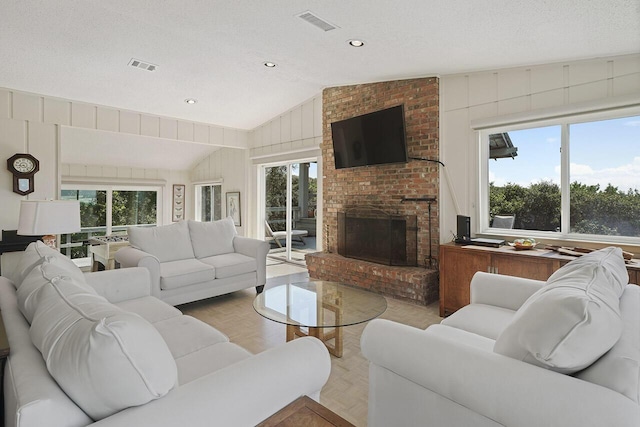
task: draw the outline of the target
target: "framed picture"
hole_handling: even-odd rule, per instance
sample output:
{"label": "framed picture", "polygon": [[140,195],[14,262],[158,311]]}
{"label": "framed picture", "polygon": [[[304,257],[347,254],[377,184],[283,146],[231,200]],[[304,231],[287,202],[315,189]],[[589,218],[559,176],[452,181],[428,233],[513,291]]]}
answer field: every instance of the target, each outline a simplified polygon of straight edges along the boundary
{"label": "framed picture", "polygon": [[185,219],[185,184],[173,184],[173,194],[172,221],[175,222],[180,221]]}
{"label": "framed picture", "polygon": [[240,192],[226,192],[226,208],[227,216],[232,216],[235,226],[241,226],[241,219],[240,196]]}

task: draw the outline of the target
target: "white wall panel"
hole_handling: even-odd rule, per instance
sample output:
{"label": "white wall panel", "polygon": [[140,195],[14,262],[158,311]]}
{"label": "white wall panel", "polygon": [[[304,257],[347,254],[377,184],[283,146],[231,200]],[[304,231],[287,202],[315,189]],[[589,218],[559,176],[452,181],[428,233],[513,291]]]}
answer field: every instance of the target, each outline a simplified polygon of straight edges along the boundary
{"label": "white wall panel", "polygon": [[604,79],[590,84],[581,84],[577,86],[571,86],[569,89],[569,97],[570,103],[577,103],[595,100],[605,98],[607,95],[607,83]]}
{"label": "white wall panel", "polygon": [[27,93],[15,92],[13,95],[13,113],[12,118],[33,121],[41,121],[41,97]]}
{"label": "white wall panel", "polygon": [[69,176],[73,176],[80,177],[87,176],[87,166],[83,165],[82,165],[73,164],[69,165]]}
{"label": "white wall panel", "polygon": [[314,129],[315,131],[314,122],[314,106],[313,101],[309,101],[302,105],[302,139],[306,138],[310,138],[314,136]]}
{"label": "white wall panel", "polygon": [[548,108],[555,107],[563,105],[564,101],[564,89],[557,89],[536,93],[531,94],[531,108],[532,110]]}
{"label": "white wall panel", "polygon": [[291,114],[285,114],[280,117],[280,123],[281,141],[290,141],[292,140],[291,125]]}
{"label": "white wall panel", "polygon": [[190,122],[180,121],[180,119],[177,123],[177,139],[187,141],[194,141],[194,123]]}
{"label": "white wall panel", "polygon": [[71,126],[78,127],[94,129],[96,128],[96,107],[92,105],[80,103],[72,102],[72,106],[71,110],[72,114],[71,119]]}
{"label": "white wall panel", "polygon": [[[20,203],[23,197],[13,192],[13,176],[4,166],[0,175],[0,229],[9,230],[15,230],[18,224],[18,220]],[[22,153],[26,152],[26,123],[22,120],[0,119],[0,158],[5,160],[17,153]]]}
{"label": "white wall panel", "polygon": [[560,64],[556,64],[551,66],[540,66],[531,68],[530,77],[531,94],[538,94],[564,87],[564,75],[563,66]]}
{"label": "white wall panel", "polygon": [[193,140],[196,142],[203,143],[209,143],[209,127],[206,125],[198,123],[194,123],[194,136]]}
{"label": "white wall panel", "polygon": [[209,129],[209,143],[213,145],[224,145],[224,133],[223,128],[219,127],[211,126]]}
{"label": "white wall panel", "polygon": [[145,175],[145,170],[140,168],[132,168],[131,171],[131,175],[132,179],[144,179]]}
{"label": "white wall panel", "polygon": [[44,123],[66,125],[71,125],[71,102],[45,97],[43,107]]}
{"label": "white wall panel", "polygon": [[102,167],[102,169],[103,177],[108,178],[117,178],[118,176],[118,167],[114,166],[106,166],[106,165]]}
{"label": "white wall panel", "polygon": [[34,183],[35,191],[28,196],[29,199],[36,200],[57,199],[59,193],[58,162],[57,125],[29,122],[28,129],[28,143],[29,153],[36,157],[39,161],[40,165],[40,170],[35,175]]}
{"label": "white wall panel", "polygon": [[[103,167],[98,165],[86,165],[85,170],[86,176],[89,177],[103,177]],[[71,171],[69,171],[68,175],[71,176]]]}
{"label": "white wall panel", "polygon": [[290,111],[291,119],[291,140],[298,140],[303,138],[302,129],[302,107],[300,106]]}
{"label": "white wall panel", "polygon": [[282,138],[281,129],[281,119],[282,118],[278,117],[277,118],[271,121],[270,124],[270,130],[271,136],[270,138],[272,143],[280,143],[284,141],[286,141]]}
{"label": "white wall panel", "polygon": [[460,75],[452,77],[445,80],[440,80],[441,89],[440,93],[447,93],[447,96],[442,98],[441,102],[442,104],[442,108],[448,111],[460,108],[466,108],[469,104],[468,76],[464,75]]}
{"label": "white wall panel", "polygon": [[137,113],[126,111],[120,111],[120,116],[119,120],[120,126],[119,132],[126,133],[132,134],[139,135],[141,134],[141,115]]}
{"label": "white wall panel", "polygon": [[160,137],[164,138],[173,139],[178,139],[178,127],[177,120],[170,119],[164,118],[160,118]]}
{"label": "white wall panel", "polygon": [[468,79],[469,93],[468,97],[469,101],[469,105],[477,105],[485,103],[492,102],[497,100],[497,78],[496,73],[481,73],[477,74],[473,74],[469,75]]}
{"label": "white wall panel", "polygon": [[627,93],[640,92],[640,73],[622,76],[615,78],[613,82],[613,95],[616,96],[627,94]]}
{"label": "white wall panel", "polygon": [[507,71],[498,73],[497,74],[498,100],[510,100],[513,98],[520,97],[530,93],[530,72],[526,70],[524,72],[520,70],[516,71],[512,70]]}
{"label": "white wall panel", "polygon": [[126,167],[118,167],[117,170],[117,178],[124,179],[131,179],[132,177],[132,168]]}
{"label": "white wall panel", "polygon": [[147,136],[153,136],[157,137],[160,136],[160,120],[158,117],[150,116],[142,114],[140,118],[140,134]]}
{"label": "white wall panel", "polygon": [[530,110],[530,96],[522,96],[520,97],[512,98],[498,101],[498,115],[510,114]]}
{"label": "white wall panel", "polygon": [[119,112],[118,110],[101,107],[97,107],[97,129],[115,132],[119,132],[120,128],[119,119]]}
{"label": "white wall panel", "polygon": [[10,109],[11,93],[7,90],[0,88],[0,119],[7,119],[11,118],[10,113]]}
{"label": "white wall panel", "polygon": [[569,82],[570,86],[574,86],[606,80],[609,76],[608,69],[608,61],[601,60],[597,62],[579,63],[571,64],[569,68]]}
{"label": "white wall panel", "polygon": [[322,135],[323,118],[322,111],[323,106],[322,105],[322,96],[318,96],[313,99],[313,106],[314,110],[313,115],[314,127],[313,132],[313,136]]}

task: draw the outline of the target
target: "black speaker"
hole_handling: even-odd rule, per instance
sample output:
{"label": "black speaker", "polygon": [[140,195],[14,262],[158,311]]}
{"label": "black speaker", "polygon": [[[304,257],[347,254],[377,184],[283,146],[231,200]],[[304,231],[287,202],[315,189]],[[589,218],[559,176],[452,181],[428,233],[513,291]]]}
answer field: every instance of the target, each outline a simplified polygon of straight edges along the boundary
{"label": "black speaker", "polygon": [[457,233],[455,241],[457,243],[470,243],[470,217],[461,215],[457,215]]}

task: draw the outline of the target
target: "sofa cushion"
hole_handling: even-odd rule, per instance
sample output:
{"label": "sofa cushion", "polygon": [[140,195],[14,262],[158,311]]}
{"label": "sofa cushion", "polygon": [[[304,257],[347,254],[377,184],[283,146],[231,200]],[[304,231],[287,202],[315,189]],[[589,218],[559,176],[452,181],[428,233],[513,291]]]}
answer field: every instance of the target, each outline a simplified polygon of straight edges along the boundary
{"label": "sofa cushion", "polygon": [[470,332],[494,340],[496,340],[502,331],[508,326],[516,312],[512,310],[500,307],[482,304],[471,304],[462,308],[440,322],[444,325]]}
{"label": "sofa cushion", "polygon": [[620,309],[624,326],[622,335],[616,344],[596,362],[574,376],[583,380],[603,386],[622,394],[640,405],[640,348],[637,343],[640,335],[640,286],[628,284],[620,300]]}
{"label": "sofa cushion", "polygon": [[188,226],[186,221],[181,221],[171,225],[152,227],[129,227],[128,232],[130,245],[141,250],[157,257],[160,262],[164,262],[194,258],[194,255],[189,234]]}
{"label": "sofa cushion", "polygon": [[233,240],[237,233],[232,217],[228,217],[217,221],[209,222],[188,221],[188,226],[194,253],[196,258],[204,258],[212,256],[234,252]]}
{"label": "sofa cushion", "polygon": [[201,259],[199,260],[209,265],[215,267],[215,278],[220,279],[236,276],[241,274],[254,272],[257,271],[257,266],[256,259],[239,253],[231,253],[227,254],[219,255]]}
{"label": "sofa cushion", "polygon": [[236,344],[229,342],[221,342],[200,349],[197,351],[189,353],[177,359],[176,360],[179,384],[182,385],[192,381],[208,374],[245,359],[251,357],[251,353]]}
{"label": "sofa cushion", "polygon": [[229,341],[227,336],[203,322],[190,316],[184,315],[178,317],[172,318],[153,324],[163,338],[175,360],[191,353],[196,352],[206,347],[220,343]]}
{"label": "sofa cushion", "polygon": [[548,280],[546,285],[530,297],[515,314],[513,320],[498,337],[493,351],[507,356],[563,373],[572,373],[587,367],[610,349],[621,336],[623,324],[620,317],[619,298],[628,280],[621,250],[617,248],[606,248],[586,255],[571,262],[554,273]]}
{"label": "sofa cushion", "polygon": [[87,294],[70,278],[54,278],[43,287],[41,299],[36,311],[30,333],[33,343],[41,352],[51,375],[68,396],[94,420],[99,420],[128,407],[141,405],[167,394],[177,383],[177,367],[163,339],[153,326],[136,314],[122,311],[99,296]]}
{"label": "sofa cushion", "polygon": [[18,306],[27,321],[31,323],[40,300],[40,291],[43,286],[51,280],[55,278],[64,278],[73,279],[74,283],[86,293],[97,295],[96,291],[90,286],[86,282],[82,273],[74,264],[70,266],[66,257],[60,256],[47,255],[42,260],[41,264],[37,265],[26,275],[17,291]]}
{"label": "sofa cushion", "polygon": [[166,262],[160,264],[160,285],[161,289],[172,289],[203,282],[215,280],[215,269],[210,265],[203,263],[198,260],[192,258],[178,261]]}
{"label": "sofa cushion", "polygon": [[181,311],[174,307],[152,296],[147,296],[123,301],[114,304],[122,310],[137,314],[152,324],[163,320],[182,315]]}

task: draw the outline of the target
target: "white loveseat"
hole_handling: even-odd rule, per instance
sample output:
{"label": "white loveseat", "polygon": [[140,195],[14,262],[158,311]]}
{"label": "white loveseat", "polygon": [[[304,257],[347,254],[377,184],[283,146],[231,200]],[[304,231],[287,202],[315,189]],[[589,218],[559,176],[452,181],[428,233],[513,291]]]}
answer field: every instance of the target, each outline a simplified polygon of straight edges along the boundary
{"label": "white loveseat", "polygon": [[212,222],[182,221],[171,225],[146,228],[132,227],[128,229],[130,247],[122,248],[116,252],[115,259],[123,267],[143,267],[148,269],[151,275],[152,295],[172,305],[176,305],[224,294],[256,286],[257,292],[261,292],[266,282],[266,257],[269,250],[269,244],[263,241],[237,235],[233,221],[230,217]]}
{"label": "white loveseat", "polygon": [[330,359],[324,344],[315,338],[299,339],[255,355],[230,342],[223,333],[150,295],[149,271],[141,267],[83,274],[68,259],[39,243],[30,245],[24,253],[3,253],[0,282],[0,307],[11,350],[4,369],[4,419],[6,427],[111,426],[252,426],[271,415],[303,394],[317,399],[330,373]]}
{"label": "white loveseat", "polygon": [[423,426],[598,427],[636,427],[640,425],[640,286],[629,284],[619,248],[608,248],[568,263],[545,282],[478,272],[471,282],[471,303],[436,325],[423,330],[384,320],[374,320],[366,327],[361,340],[362,353],[370,360],[369,426]]}

